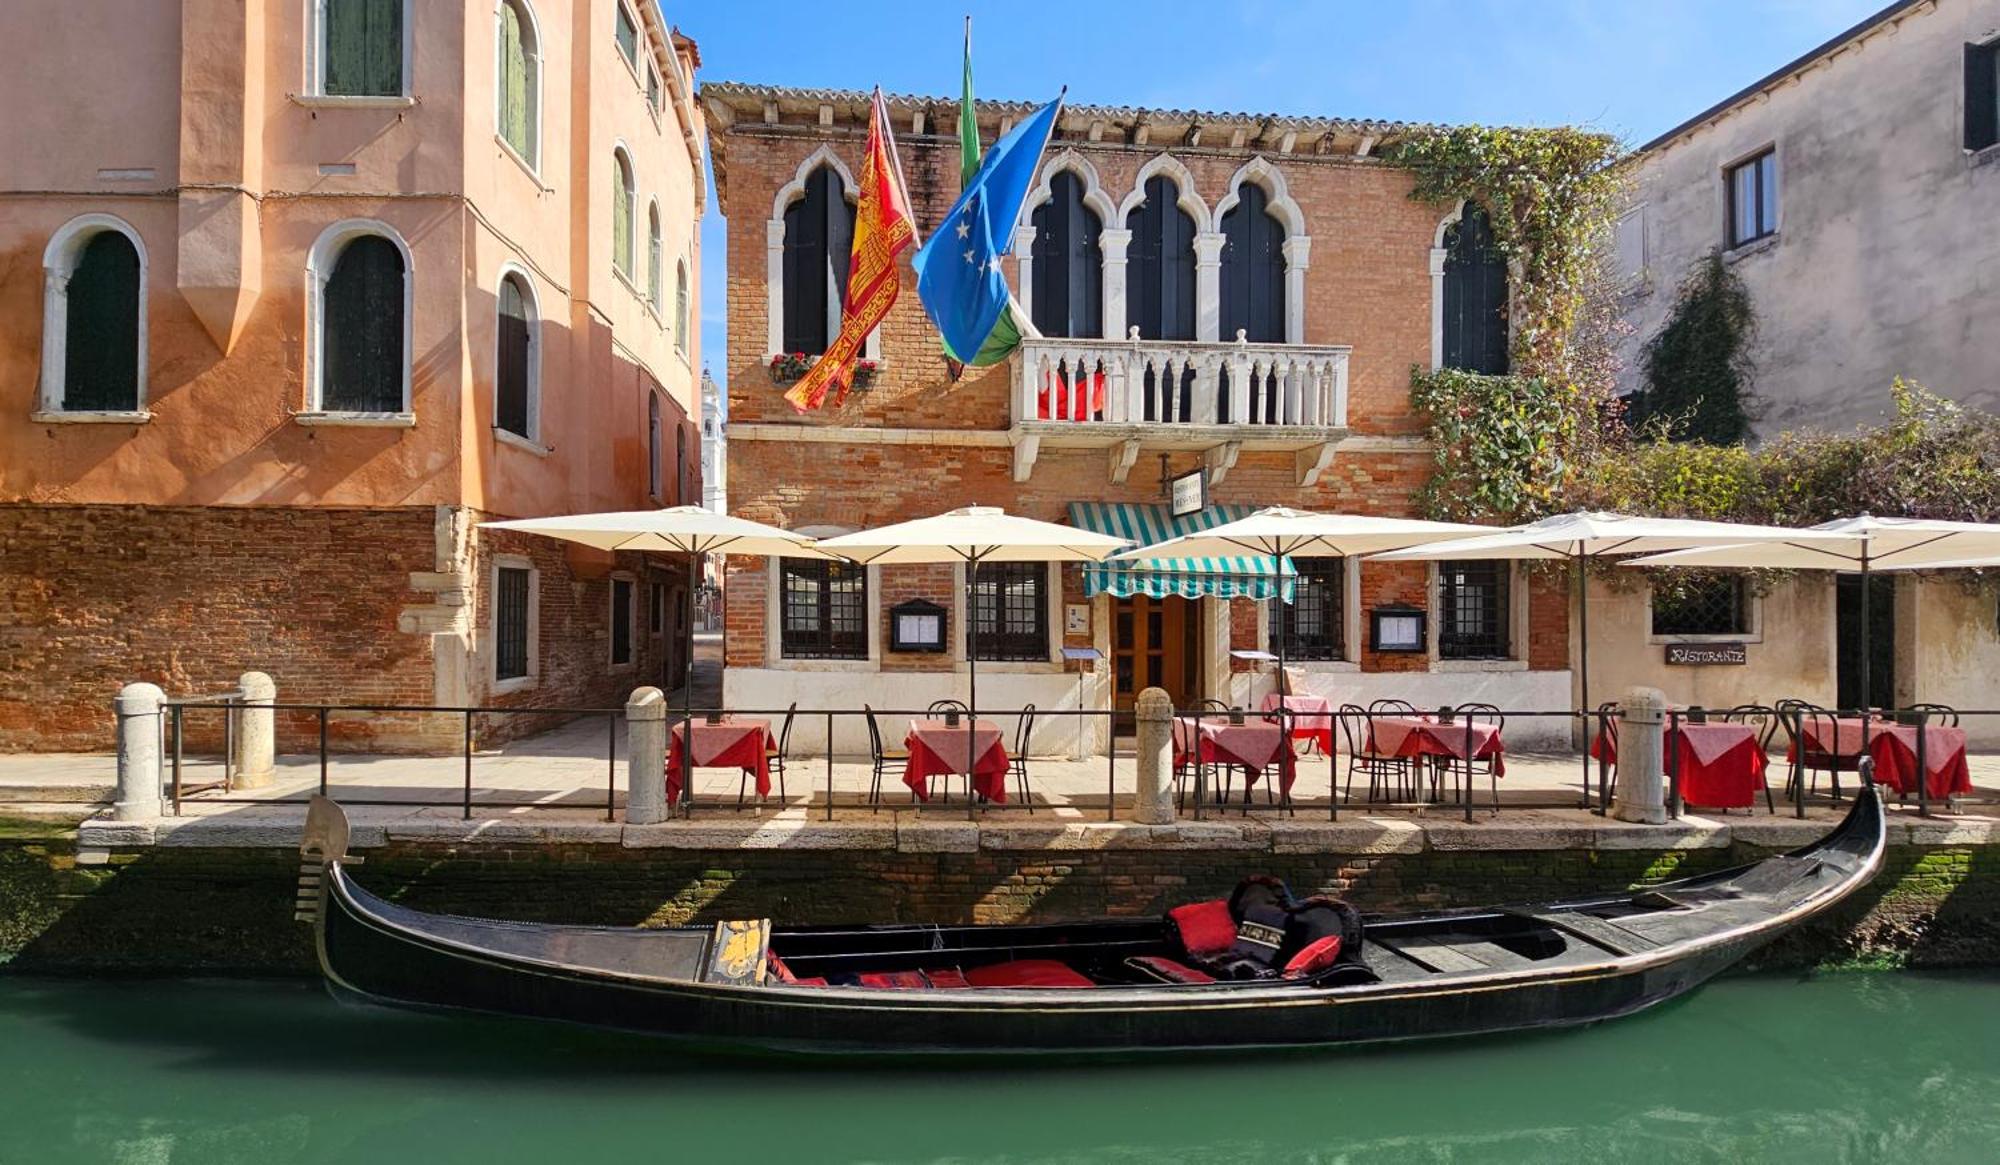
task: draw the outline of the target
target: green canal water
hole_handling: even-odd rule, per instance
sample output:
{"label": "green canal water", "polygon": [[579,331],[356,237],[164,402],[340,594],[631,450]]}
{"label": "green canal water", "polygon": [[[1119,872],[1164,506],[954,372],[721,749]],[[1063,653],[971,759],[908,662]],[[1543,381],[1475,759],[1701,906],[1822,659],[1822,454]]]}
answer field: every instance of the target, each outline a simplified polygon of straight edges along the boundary
{"label": "green canal water", "polygon": [[1857,973],[1805,981],[1756,977],[1722,982],[1656,1013],[1574,1032],[1372,1052],[1089,1067],[815,1067],[685,1061],[655,1042],[520,1022],[436,1017],[340,1005],[305,983],[82,983],[0,979],[0,1162],[190,1165],[393,1162],[564,1165],[571,1162],[1187,1163],[1540,1162],[2000,1162],[2000,979]]}

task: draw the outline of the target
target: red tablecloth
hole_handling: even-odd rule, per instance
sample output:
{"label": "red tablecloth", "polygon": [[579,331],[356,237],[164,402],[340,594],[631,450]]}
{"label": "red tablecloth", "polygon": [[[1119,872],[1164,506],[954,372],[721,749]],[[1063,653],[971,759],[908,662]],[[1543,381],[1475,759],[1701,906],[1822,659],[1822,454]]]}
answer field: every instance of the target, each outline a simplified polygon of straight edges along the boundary
{"label": "red tablecloth", "polygon": [[[1763,783],[1768,759],[1759,742],[1760,730],[1756,725],[1724,722],[1683,723],[1669,733],[1667,747],[1677,763],[1681,798],[1685,804],[1707,808],[1740,808],[1752,806]],[[1600,732],[1590,748],[1590,757],[1617,763],[1617,743]]]}
{"label": "red tablecloth", "polygon": [[998,726],[990,721],[980,720],[969,733],[964,720],[956,726],[949,726],[941,719],[913,720],[905,742],[909,755],[903,780],[920,801],[928,801],[930,778],[935,774],[965,774],[969,735],[971,739],[971,755],[977,758],[971,775],[974,792],[997,804],[1006,802],[1005,778],[1011,765]]}
{"label": "red tablecloth", "polygon": [[[1290,695],[1282,697],[1283,707],[1292,714],[1285,721],[1294,740],[1309,740],[1317,743],[1325,754],[1330,755],[1334,752],[1333,727],[1333,705],[1327,698],[1307,695]],[[1260,709],[1266,713],[1275,712],[1280,705],[1281,698],[1277,692],[1267,693]]]}
{"label": "red tablecloth", "polygon": [[[1929,776],[1927,788],[1929,797],[1941,799],[1972,791],[1966,752],[1967,740],[1964,729],[1947,726],[1927,726],[1924,730],[1925,758]],[[1884,724],[1872,728],[1869,751],[1875,763],[1875,778],[1900,794],[1914,793],[1915,789],[1917,730],[1914,725]]]}
{"label": "red tablecloth", "polygon": [[1280,790],[1288,796],[1296,780],[1295,756],[1287,744],[1285,735],[1275,721],[1249,720],[1238,725],[1226,719],[1199,719],[1178,716],[1173,723],[1173,745],[1177,768],[1193,753],[1201,764],[1229,764],[1246,767],[1246,785],[1253,785],[1264,770],[1275,763],[1280,767]]}
{"label": "red tablecloth", "polygon": [[[1443,725],[1432,717],[1376,717],[1369,717],[1371,734],[1367,749],[1372,754],[1400,757],[1440,756],[1466,760],[1467,722],[1461,719]],[[1495,775],[1505,775],[1504,747],[1498,727],[1474,720],[1471,725],[1473,759],[1492,758]]]}
{"label": "red tablecloth", "polygon": [[[1863,721],[1858,717],[1834,719],[1809,713],[1800,713],[1800,730],[1810,750],[1816,753],[1833,755],[1842,758],[1858,758],[1862,753]],[[1892,723],[1877,717],[1868,727],[1868,734],[1871,738]],[[1788,751],[1788,759],[1794,759],[1794,748]]]}
{"label": "red tablecloth", "polygon": [[[759,797],[767,796],[770,790],[767,750],[775,744],[768,720],[728,718],[714,725],[699,718],[689,723],[693,738],[693,767],[739,768],[754,775]],[[670,805],[678,802],[683,785],[683,724],[675,721],[671,728],[666,766],[667,801]]]}

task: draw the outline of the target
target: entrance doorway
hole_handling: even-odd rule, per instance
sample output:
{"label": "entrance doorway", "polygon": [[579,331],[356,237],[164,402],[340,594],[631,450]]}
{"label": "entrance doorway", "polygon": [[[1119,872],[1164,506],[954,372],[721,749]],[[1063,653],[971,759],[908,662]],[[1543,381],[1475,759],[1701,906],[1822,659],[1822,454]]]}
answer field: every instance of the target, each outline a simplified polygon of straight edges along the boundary
{"label": "entrance doorway", "polygon": [[1124,735],[1134,731],[1133,709],[1138,692],[1156,685],[1167,692],[1177,709],[1190,706],[1199,696],[1201,669],[1198,612],[1193,602],[1178,596],[1163,598],[1136,596],[1113,601],[1112,658],[1117,732]]}
{"label": "entrance doorway", "polygon": [[[1877,574],[1870,578],[1867,610],[1869,645],[1868,700],[1876,708],[1895,704],[1895,618],[1896,578]],[[1858,709],[1862,700],[1861,628],[1863,616],[1860,576],[1844,574],[1837,576],[1837,704],[1840,709]]]}

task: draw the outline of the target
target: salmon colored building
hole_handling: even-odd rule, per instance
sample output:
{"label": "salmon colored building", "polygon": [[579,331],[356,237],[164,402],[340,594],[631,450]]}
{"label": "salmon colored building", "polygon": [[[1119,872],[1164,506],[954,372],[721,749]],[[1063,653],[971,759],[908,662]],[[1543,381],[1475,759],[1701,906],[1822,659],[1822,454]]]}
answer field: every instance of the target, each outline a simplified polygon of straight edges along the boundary
{"label": "salmon colored building", "polygon": [[[17,0],[0,7],[0,38],[12,48],[0,142],[0,750],[104,748],[119,685],[150,680],[174,696],[226,689],[247,669],[272,674],[283,702],[527,706],[616,706],[637,684],[662,682],[686,650],[685,563],[568,554],[556,544],[479,532],[486,519],[699,502],[697,276],[705,127],[694,106],[695,44],[667,27],[651,0],[321,0],[243,4],[242,0]],[[391,747],[458,735],[456,721],[340,718],[341,737]],[[542,717],[490,716],[482,736],[520,732]]]}
{"label": "salmon colored building", "polygon": [[[729,510],[738,515],[826,535],[977,505],[1143,538],[1279,504],[1332,512],[1411,516],[1433,461],[1408,395],[1412,367],[1507,370],[1507,270],[1478,207],[1412,201],[1412,178],[1378,156],[1411,126],[1379,121],[1078,106],[1065,108],[1003,266],[1039,333],[1002,364],[952,380],[905,261],[899,301],[868,345],[874,371],[846,405],[798,415],[784,400],[784,354],[821,352],[833,334],[871,101],[866,93],[710,82],[702,90],[728,236]],[[1083,567],[989,566],[970,605],[957,567],[867,567],[731,559],[727,578],[725,699],[736,706],[910,709],[965,692],[968,614],[979,619],[981,709],[1129,709],[1138,689],[1161,685],[1181,707],[1206,699],[1253,707],[1274,687],[1270,668],[1243,657],[1285,636],[1296,687],[1346,703],[1398,697],[1423,708],[1479,700],[1514,709],[1574,706],[1562,581],[1492,563],[1421,565],[1301,559],[1294,602],[1274,614],[1272,564],[1249,559],[1172,582],[1120,580]],[[956,102],[941,98],[889,98],[919,235],[929,237],[960,192]],[[899,650],[896,611],[913,600],[943,608],[949,630],[940,651]],[[1105,717],[1079,737],[1075,719],[1042,718],[1037,748],[1101,752]],[[981,102],[978,134],[989,143],[1034,107]],[[1561,721],[1508,726],[1523,744],[1562,740]],[[1104,658],[1080,678],[1064,648],[1095,648]],[[868,747],[859,719],[836,730],[842,752]],[[1389,643],[1373,633],[1379,615],[1413,637]],[[800,718],[798,747],[817,747],[814,719]]]}

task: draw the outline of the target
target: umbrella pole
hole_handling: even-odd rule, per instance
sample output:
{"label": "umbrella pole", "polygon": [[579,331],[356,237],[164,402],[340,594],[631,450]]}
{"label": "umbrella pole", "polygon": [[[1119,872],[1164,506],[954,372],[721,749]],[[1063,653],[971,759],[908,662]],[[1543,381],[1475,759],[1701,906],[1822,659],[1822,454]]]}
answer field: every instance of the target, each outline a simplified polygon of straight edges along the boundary
{"label": "umbrella pole", "polygon": [[690,610],[690,616],[687,621],[689,636],[683,646],[684,650],[683,666],[680,670],[683,690],[683,798],[685,815],[690,817],[693,803],[692,785],[693,780],[691,724],[692,714],[692,631],[691,607],[694,599],[697,576],[697,556],[691,549],[688,555],[688,589],[686,601]]}
{"label": "umbrella pole", "polygon": [[[1580,552],[1575,561],[1578,588],[1579,668],[1579,682],[1582,718],[1584,727],[1581,765],[1582,783],[1582,805],[1588,809],[1590,782],[1590,714],[1591,708],[1589,686],[1588,592],[1587,559]],[[1608,815],[1608,805],[1599,805],[1599,811]]]}
{"label": "umbrella pole", "polygon": [[978,797],[974,770],[977,710],[977,639],[976,592],[979,557],[975,554],[968,557],[965,602],[967,628],[969,684],[966,741],[967,809],[969,820],[976,820],[978,815]]}

